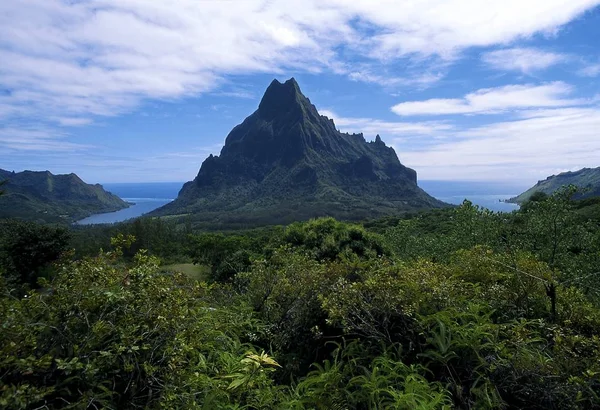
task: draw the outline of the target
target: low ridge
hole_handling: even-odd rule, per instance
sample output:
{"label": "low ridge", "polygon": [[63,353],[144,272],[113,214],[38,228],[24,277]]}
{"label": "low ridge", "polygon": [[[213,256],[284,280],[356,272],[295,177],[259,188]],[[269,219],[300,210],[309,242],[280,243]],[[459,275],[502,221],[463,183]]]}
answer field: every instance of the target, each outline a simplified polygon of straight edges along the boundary
{"label": "low ridge", "polygon": [[542,192],[548,195],[553,193],[562,187],[568,185],[574,185],[581,189],[581,193],[576,196],[580,199],[591,197],[600,196],[600,167],[596,168],[584,168],[577,171],[565,172],[547,177],[545,180],[538,181],[538,183],[523,193],[506,201],[508,202],[520,204],[525,202],[530,199],[533,194],[537,192]]}
{"label": "low ridge", "polygon": [[332,120],[319,114],[316,108],[302,93],[296,79],[292,78],[283,83],[274,80],[266,90],[257,110],[229,133],[219,156],[210,155],[203,163],[195,179],[185,184],[175,201],[153,212],[156,216],[173,215],[189,215],[200,225],[217,228],[281,224],[322,216],[333,216],[339,219],[357,220],[421,209],[448,206],[418,188],[416,172],[400,163],[393,148],[387,146],[378,134],[373,142],[367,142],[362,134],[340,133]]}
{"label": "low ridge", "polygon": [[0,196],[0,218],[18,218],[46,222],[73,222],[96,213],[110,212],[126,208],[130,205],[117,196],[105,191],[100,184],[95,185],[87,184],[75,174],[55,175],[48,171],[25,171],[17,173],[0,169],[0,181],[6,181],[2,188],[4,194]]}

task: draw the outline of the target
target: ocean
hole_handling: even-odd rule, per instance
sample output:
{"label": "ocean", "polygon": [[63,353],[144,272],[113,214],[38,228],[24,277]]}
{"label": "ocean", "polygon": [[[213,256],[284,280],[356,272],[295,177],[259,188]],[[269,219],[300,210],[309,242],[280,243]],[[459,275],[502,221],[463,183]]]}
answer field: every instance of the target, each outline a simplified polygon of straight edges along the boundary
{"label": "ocean", "polygon": [[460,204],[466,199],[470,200],[473,204],[498,212],[511,212],[518,209],[518,205],[502,202],[502,201],[516,196],[528,189],[528,185],[516,184],[461,181],[446,181],[424,180],[418,182],[418,185],[428,193],[438,199],[451,204]]}
{"label": "ocean", "polygon": [[[182,182],[170,182],[166,183],[109,183],[103,185],[106,190],[115,194],[134,205],[126,209],[109,213],[95,214],[76,223],[82,225],[107,224],[120,222],[141,216],[170,202],[175,199],[183,184]],[[517,195],[527,189],[527,186],[523,186],[495,183],[423,180],[418,185],[431,195],[445,202],[453,204],[461,204],[465,198],[476,204],[494,211],[509,212],[518,209],[518,205],[505,203],[500,201]]]}

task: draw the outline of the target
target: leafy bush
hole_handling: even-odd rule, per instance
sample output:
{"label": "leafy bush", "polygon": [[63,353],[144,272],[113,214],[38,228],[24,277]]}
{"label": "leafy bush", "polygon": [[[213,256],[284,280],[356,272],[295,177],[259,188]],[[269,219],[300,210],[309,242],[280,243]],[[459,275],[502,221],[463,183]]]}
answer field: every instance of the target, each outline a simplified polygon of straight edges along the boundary
{"label": "leafy bush", "polygon": [[38,277],[50,277],[52,270],[52,263],[56,262],[67,250],[69,239],[69,234],[67,230],[61,227],[48,226],[35,223],[9,219],[0,221],[0,270],[4,270],[8,280],[13,286],[18,287],[22,285],[32,288],[37,288]]}
{"label": "leafy bush", "polygon": [[2,322],[0,370],[3,376],[0,385],[0,403],[3,408],[65,407],[128,408],[147,407],[188,408],[197,407],[198,403],[213,403],[215,408],[225,408],[231,402],[262,402],[264,398],[254,396],[253,389],[258,386],[267,390],[273,387],[267,372],[276,366],[275,362],[242,341],[259,329],[249,312],[242,309],[228,310],[212,307],[206,302],[210,287],[190,281],[181,275],[159,275],[157,259],[140,251],[131,266],[121,266],[115,253],[102,254],[98,257],[64,265],[59,276],[48,285],[51,291],[44,293],[31,293],[24,299],[2,298]]}
{"label": "leafy bush", "polygon": [[368,258],[390,254],[384,245],[383,238],[378,235],[368,232],[361,226],[339,222],[332,218],[321,218],[302,223],[295,223],[288,226],[285,230],[281,239],[282,243],[305,251],[313,258],[318,261],[332,261],[344,256],[354,255],[360,258]]}
{"label": "leafy bush", "polygon": [[[4,262],[5,275],[0,278],[0,408],[84,408],[335,409],[503,409],[600,409],[600,288],[597,283],[600,258],[600,232],[597,221],[586,219],[568,194],[559,192],[509,215],[490,212],[466,202],[455,209],[369,224],[385,234],[376,234],[363,227],[325,218],[278,228],[223,234],[186,232],[186,228],[149,222],[118,227],[111,243],[117,250],[97,256],[59,262],[55,277],[24,297],[14,292],[6,279],[16,272],[13,264]],[[178,274],[161,274],[155,254],[179,254],[184,247],[195,262],[211,268],[210,285]],[[36,254],[13,246],[4,255],[4,261]],[[136,241],[131,235],[134,230],[143,236]]]}

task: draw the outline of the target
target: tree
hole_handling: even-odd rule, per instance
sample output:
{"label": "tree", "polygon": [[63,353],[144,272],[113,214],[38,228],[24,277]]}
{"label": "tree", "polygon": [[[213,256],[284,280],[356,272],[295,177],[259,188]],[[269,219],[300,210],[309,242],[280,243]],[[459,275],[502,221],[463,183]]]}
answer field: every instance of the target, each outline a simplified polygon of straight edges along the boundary
{"label": "tree", "polygon": [[245,236],[206,233],[199,235],[191,236],[191,244],[189,247],[189,255],[195,264],[202,264],[210,267],[212,280],[220,282],[230,281],[236,274],[249,268],[252,255],[253,244],[251,239]]}
{"label": "tree", "polygon": [[18,285],[26,285],[32,288],[37,287],[37,281],[40,276],[49,276],[51,269],[51,264],[59,259],[68,249],[70,236],[66,228],[41,225],[36,223],[14,220],[5,220],[0,222],[0,265],[4,267],[7,277]]}
{"label": "tree", "polygon": [[368,232],[361,226],[339,222],[332,218],[320,218],[304,222],[300,222],[289,225],[286,229],[281,239],[282,245],[289,245],[295,248],[304,250],[313,258],[318,261],[332,261],[344,256],[353,255],[363,259],[391,254],[384,245],[383,238],[379,235]]}
{"label": "tree", "polygon": [[[0,407],[7,409],[40,408],[111,408],[128,409],[151,408],[197,408],[230,409],[235,402],[243,408],[274,408],[273,402],[278,396],[269,374],[279,365],[270,356],[240,339],[245,335],[259,332],[257,324],[244,308],[216,309],[208,304],[210,287],[187,279],[183,274],[167,275],[159,273],[158,260],[141,250],[130,264],[124,266],[119,249],[83,261],[66,263],[57,277],[48,284],[50,291],[42,293],[33,291],[24,298],[12,298],[0,284],[0,375]],[[130,238],[124,236],[113,241],[118,248],[130,242]]]}

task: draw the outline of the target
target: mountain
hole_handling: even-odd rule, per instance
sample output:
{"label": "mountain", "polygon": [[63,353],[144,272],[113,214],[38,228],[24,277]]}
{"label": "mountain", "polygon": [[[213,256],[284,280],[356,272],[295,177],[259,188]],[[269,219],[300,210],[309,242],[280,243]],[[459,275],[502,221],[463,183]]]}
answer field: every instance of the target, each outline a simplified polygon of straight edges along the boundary
{"label": "mountain", "polygon": [[387,146],[378,135],[373,142],[366,142],[362,134],[340,133],[332,120],[319,114],[314,105],[303,94],[293,78],[282,84],[275,79],[268,87],[257,110],[229,133],[219,156],[210,155],[202,164],[198,174],[194,180],[185,184],[175,201],[153,212],[155,216],[178,215],[189,215],[197,224],[215,227],[279,224],[321,216],[333,216],[340,219],[357,220],[421,209],[444,207],[448,205],[430,196],[417,186],[417,173],[400,163],[393,148]]}
{"label": "mountain", "polygon": [[27,171],[16,173],[0,169],[0,181],[7,181],[2,187],[4,194],[0,196],[0,218],[19,218],[44,222],[73,222],[95,213],[110,212],[129,207],[127,203],[115,195],[105,191],[100,184],[92,185],[84,183],[76,174],[60,175],[54,175],[48,171],[35,172]]}
{"label": "mountain", "polygon": [[527,201],[536,192],[541,192],[550,195],[563,186],[572,184],[584,190],[582,194],[577,197],[581,199],[591,197],[600,196],[600,167],[596,168],[584,168],[580,170],[572,172],[566,172],[550,176],[544,180],[538,181],[538,183],[531,188],[516,197],[509,199],[508,202],[520,204]]}

